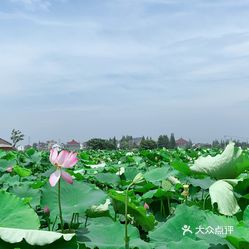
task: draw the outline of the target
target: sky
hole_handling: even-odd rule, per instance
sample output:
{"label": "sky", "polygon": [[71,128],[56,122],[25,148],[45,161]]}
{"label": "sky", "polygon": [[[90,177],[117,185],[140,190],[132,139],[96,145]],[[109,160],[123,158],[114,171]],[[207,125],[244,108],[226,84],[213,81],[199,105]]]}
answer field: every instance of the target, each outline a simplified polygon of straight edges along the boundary
{"label": "sky", "polygon": [[173,132],[177,138],[181,137],[197,142],[206,142],[227,137],[239,138],[249,140],[248,128],[249,118],[249,0],[86,0],[0,0],[0,137],[9,140],[11,129],[20,129],[26,136],[24,143],[53,139],[63,141],[74,139],[82,142],[92,137],[108,138],[115,136],[119,138],[127,134],[137,137],[144,135],[156,138],[161,134],[169,134]]}

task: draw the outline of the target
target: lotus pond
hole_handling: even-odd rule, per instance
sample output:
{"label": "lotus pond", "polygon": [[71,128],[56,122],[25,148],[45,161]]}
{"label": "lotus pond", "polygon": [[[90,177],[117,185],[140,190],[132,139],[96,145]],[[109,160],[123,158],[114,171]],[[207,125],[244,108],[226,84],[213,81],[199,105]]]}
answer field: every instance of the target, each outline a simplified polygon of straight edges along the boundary
{"label": "lotus pond", "polygon": [[132,151],[81,151],[76,154],[63,151],[39,152],[32,148],[22,152],[13,151],[9,152],[0,151],[0,249],[8,249],[50,248],[57,249],[79,249],[83,248],[98,249],[135,249],[172,249],[193,248],[198,249],[249,248],[249,151],[235,147],[234,143],[229,143],[225,149],[182,149],[168,150],[164,149]]}

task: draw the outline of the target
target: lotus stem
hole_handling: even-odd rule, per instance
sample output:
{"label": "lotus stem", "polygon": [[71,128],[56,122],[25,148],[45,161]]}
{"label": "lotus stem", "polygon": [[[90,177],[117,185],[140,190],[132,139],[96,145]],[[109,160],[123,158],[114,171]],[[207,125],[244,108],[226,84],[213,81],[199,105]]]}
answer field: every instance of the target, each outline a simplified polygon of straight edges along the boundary
{"label": "lotus stem", "polygon": [[86,215],[84,227],[88,226],[87,225],[88,217],[88,215]]}
{"label": "lotus stem", "polygon": [[167,197],[168,211],[170,216],[171,212],[170,203],[170,199],[171,198]]}
{"label": "lotus stem", "polygon": [[203,202],[203,209],[207,208],[206,207],[206,201],[209,197],[209,195],[208,193]]}
{"label": "lotus stem", "polygon": [[58,215],[56,215],[56,217],[52,225],[52,231],[54,231],[55,224],[58,218]]}
{"label": "lotus stem", "polygon": [[63,234],[64,231],[64,225],[62,212],[61,201],[61,179],[59,179],[58,184],[58,200],[59,214],[61,226],[61,230]]}
{"label": "lotus stem", "polygon": [[129,243],[128,228],[128,216],[127,218],[128,214],[128,194],[129,188],[130,188],[132,184],[131,184],[127,187],[126,191],[125,200],[125,249],[129,249]]}

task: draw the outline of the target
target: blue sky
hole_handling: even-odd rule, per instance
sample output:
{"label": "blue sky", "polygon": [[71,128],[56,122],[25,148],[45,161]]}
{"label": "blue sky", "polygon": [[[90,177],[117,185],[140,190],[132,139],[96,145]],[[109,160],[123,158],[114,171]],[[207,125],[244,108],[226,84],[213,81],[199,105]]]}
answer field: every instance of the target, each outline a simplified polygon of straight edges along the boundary
{"label": "blue sky", "polygon": [[27,137],[31,136],[31,142],[53,138],[65,141],[74,138],[83,141],[91,137],[107,137],[129,134],[135,136],[147,135],[155,138],[159,135],[174,132],[177,137],[191,138],[194,142],[209,141],[216,138],[221,139],[226,135],[242,137],[248,140],[249,105],[249,1],[243,0],[113,0],[0,0],[0,113],[1,117],[0,128],[0,137],[8,139],[12,128],[21,129]]}

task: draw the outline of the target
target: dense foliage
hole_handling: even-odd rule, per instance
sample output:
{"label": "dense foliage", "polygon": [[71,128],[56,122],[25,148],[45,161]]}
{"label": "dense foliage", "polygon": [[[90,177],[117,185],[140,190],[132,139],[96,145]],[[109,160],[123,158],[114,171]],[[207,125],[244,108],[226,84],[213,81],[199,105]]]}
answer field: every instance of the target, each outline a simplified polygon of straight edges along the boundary
{"label": "dense foliage", "polygon": [[[207,149],[177,149],[169,150],[164,148],[151,150],[146,149],[130,151],[122,150],[91,150],[78,152],[78,161],[74,168],[64,168],[73,178],[73,185],[69,184],[65,181],[61,181],[61,202],[64,226],[64,231],[62,235],[57,200],[57,187],[51,187],[48,180],[55,168],[49,161],[49,152],[40,152],[32,148],[22,152],[13,151],[9,152],[0,151],[0,248],[43,248],[66,249],[87,248],[112,249],[125,248],[125,220],[128,219],[127,233],[129,238],[129,248],[149,249],[206,248],[249,248],[249,178],[248,174],[249,164],[249,151],[240,149],[231,143],[223,150],[219,148]],[[170,139],[162,136],[161,143],[170,143]],[[92,145],[99,143],[104,141],[92,141]],[[129,141],[124,138],[123,143]],[[125,214],[126,207],[128,215]]]}

